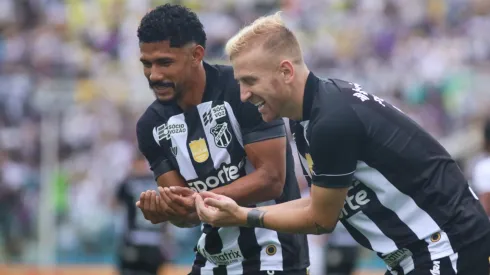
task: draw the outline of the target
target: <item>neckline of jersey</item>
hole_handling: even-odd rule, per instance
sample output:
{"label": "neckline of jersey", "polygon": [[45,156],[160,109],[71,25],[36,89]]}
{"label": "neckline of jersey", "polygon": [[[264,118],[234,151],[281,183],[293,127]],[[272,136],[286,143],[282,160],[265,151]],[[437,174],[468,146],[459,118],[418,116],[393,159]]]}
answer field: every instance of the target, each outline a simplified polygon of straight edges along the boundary
{"label": "neckline of jersey", "polygon": [[318,90],[319,86],[318,87],[319,78],[316,76],[310,71],[308,75],[306,83],[303,98],[303,108],[302,121],[305,121],[310,119],[311,111],[315,95]]}

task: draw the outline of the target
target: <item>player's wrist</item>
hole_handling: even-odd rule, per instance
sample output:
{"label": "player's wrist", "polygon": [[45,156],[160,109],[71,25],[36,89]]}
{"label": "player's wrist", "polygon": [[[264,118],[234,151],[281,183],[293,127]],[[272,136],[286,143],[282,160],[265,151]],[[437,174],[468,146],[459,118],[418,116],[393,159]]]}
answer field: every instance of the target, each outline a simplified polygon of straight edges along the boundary
{"label": "player's wrist", "polygon": [[265,227],[264,222],[264,218],[266,211],[265,211],[255,208],[251,209],[250,208],[247,212],[246,219],[246,225],[249,227],[263,228]]}

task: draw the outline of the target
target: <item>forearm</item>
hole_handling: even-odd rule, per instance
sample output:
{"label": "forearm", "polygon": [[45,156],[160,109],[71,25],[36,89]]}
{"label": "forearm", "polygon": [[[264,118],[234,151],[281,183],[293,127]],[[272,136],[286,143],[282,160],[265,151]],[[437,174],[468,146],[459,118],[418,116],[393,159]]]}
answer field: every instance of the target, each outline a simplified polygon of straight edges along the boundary
{"label": "forearm", "polygon": [[[266,228],[278,231],[293,233],[320,234],[330,233],[334,230],[344,204],[348,188],[325,188],[313,185],[311,189],[311,195],[306,201],[301,202],[301,200],[278,205],[275,207],[271,207],[260,215],[258,220],[249,211],[247,214],[247,220],[249,223],[258,224]],[[291,205],[304,203],[306,205],[294,207]]]}
{"label": "forearm", "polygon": [[307,198],[303,198],[290,201],[284,203],[267,206],[260,207],[256,208],[262,211],[276,211],[280,210],[285,211],[306,207],[311,203],[311,198],[309,197],[305,197]]}
{"label": "forearm", "polygon": [[263,220],[263,224],[264,228],[286,233],[316,234],[331,233],[335,227],[329,228],[325,228],[319,225],[322,224],[316,220],[311,209],[311,204],[309,203],[305,205],[307,199],[301,199],[299,200],[291,201],[290,203],[278,204],[277,207],[271,207],[264,211]]}
{"label": "forearm", "polygon": [[484,194],[480,196],[480,201],[484,209],[488,216],[490,216],[490,192],[486,193],[484,193]]}
{"label": "forearm", "polygon": [[242,177],[230,184],[211,190],[211,192],[229,197],[236,201],[239,205],[246,206],[275,199],[280,196],[281,189],[277,192],[278,179],[268,176],[266,171],[258,169],[244,177]]}
{"label": "forearm", "polygon": [[199,225],[201,222],[196,212],[191,212],[193,213],[190,213],[184,217],[180,219],[172,220],[170,220],[171,223],[176,226],[182,228],[191,228]]}

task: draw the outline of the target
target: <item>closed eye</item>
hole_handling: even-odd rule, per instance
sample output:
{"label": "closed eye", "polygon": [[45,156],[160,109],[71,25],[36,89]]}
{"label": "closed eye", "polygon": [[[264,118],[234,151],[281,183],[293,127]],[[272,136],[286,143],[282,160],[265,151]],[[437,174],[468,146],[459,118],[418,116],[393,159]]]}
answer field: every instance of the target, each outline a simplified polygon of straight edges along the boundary
{"label": "closed eye", "polygon": [[252,76],[246,76],[238,79],[239,84],[244,84],[248,86],[250,86],[254,85],[257,81],[258,79],[256,77]]}
{"label": "closed eye", "polygon": [[151,68],[152,64],[152,63],[145,60],[140,60],[142,64],[145,68]]}

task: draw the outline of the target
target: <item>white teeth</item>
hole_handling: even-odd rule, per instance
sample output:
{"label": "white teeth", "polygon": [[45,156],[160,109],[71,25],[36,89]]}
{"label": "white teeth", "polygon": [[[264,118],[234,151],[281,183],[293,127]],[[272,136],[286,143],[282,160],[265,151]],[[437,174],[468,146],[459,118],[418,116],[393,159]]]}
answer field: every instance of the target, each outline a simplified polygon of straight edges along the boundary
{"label": "white teeth", "polygon": [[265,101],[260,101],[262,102],[259,102],[255,104],[254,105],[259,108],[263,107],[265,105]]}

